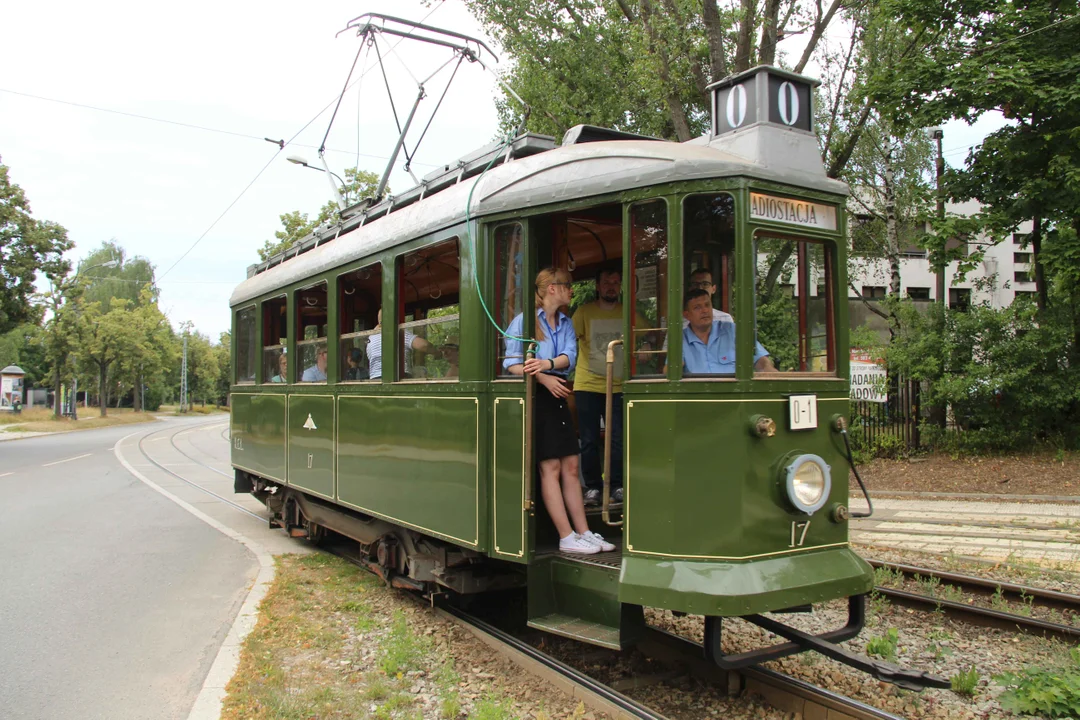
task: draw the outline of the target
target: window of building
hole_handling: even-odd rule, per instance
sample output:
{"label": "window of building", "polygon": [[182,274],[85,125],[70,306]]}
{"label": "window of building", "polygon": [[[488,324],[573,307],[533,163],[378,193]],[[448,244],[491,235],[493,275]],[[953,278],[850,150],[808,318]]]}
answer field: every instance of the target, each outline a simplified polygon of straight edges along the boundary
{"label": "window of building", "polygon": [[367,353],[369,338],[378,335],[378,312],[381,305],[382,287],[381,265],[377,263],[340,275],[338,281],[339,309],[339,380],[345,382],[370,380],[370,364]]}
{"label": "window of building", "polygon": [[256,315],[255,306],[239,310],[236,315],[236,382],[239,384],[254,383],[256,370],[256,326],[255,321]]}
{"label": "window of building", "polygon": [[928,301],[931,299],[930,294],[930,288],[926,287],[907,287],[907,295],[909,299],[917,301]]}
{"label": "window of building", "polygon": [[[493,306],[496,322],[505,332],[516,317],[524,311],[524,288],[527,283],[522,274],[524,267],[524,232],[522,224],[517,222],[497,226],[494,231],[494,242],[496,256],[494,298]],[[495,376],[522,380],[522,376],[511,375],[504,367],[506,352],[505,338],[498,333],[495,342]]]}
{"label": "window of building", "polygon": [[267,301],[263,302],[263,383],[289,383],[287,349],[287,299],[284,295]]}
{"label": "window of building", "polygon": [[328,308],[327,285],[324,281],[296,292],[296,342],[298,383],[327,382],[328,359],[327,354],[327,312]]}
{"label": "window of building", "polygon": [[861,292],[863,298],[870,299],[881,299],[886,297],[886,287],[882,286],[873,286],[863,285]]}
{"label": "window of building", "polygon": [[1015,264],[1028,264],[1031,262],[1032,254],[1025,252],[1013,252],[1013,259]]}
{"label": "window of building", "polygon": [[[651,200],[634,204],[629,208],[632,277],[623,279],[629,282],[634,303],[631,318],[630,343],[633,349],[631,357],[631,377],[662,377],[663,373],[669,311],[667,299],[668,277],[668,242],[667,203],[663,200]],[[622,355],[617,355],[615,367],[621,367]]]}
{"label": "window of building", "polygon": [[1014,272],[1014,281],[1019,282],[1028,283],[1033,281],[1032,277],[1032,273],[1029,271],[1022,271],[1018,270]]}
{"label": "window of building", "polygon": [[971,304],[971,289],[965,288],[949,288],[949,305],[952,310],[965,311],[969,309]]}
{"label": "window of building", "polygon": [[1012,238],[1013,244],[1020,247],[1024,247],[1028,244],[1030,237],[1030,233],[1013,233]]}
{"label": "window of building", "polygon": [[[397,379],[457,379],[459,371],[459,311],[460,265],[459,243],[456,237],[405,255],[398,260],[398,289],[399,306]],[[376,359],[372,353],[373,345],[369,342],[369,358],[371,365],[371,377],[376,377]],[[378,357],[378,371],[381,378],[381,357]]]}
{"label": "window of building", "polygon": [[1021,300],[1027,302],[1035,302],[1036,298],[1036,293],[1033,291],[1022,291],[1018,290],[1014,292],[1014,301]]}
{"label": "window of building", "polygon": [[831,245],[797,238],[759,235],[755,242],[756,300],[756,334],[754,349],[754,367],[756,372],[835,372],[835,335],[833,314],[835,287],[835,256]]}

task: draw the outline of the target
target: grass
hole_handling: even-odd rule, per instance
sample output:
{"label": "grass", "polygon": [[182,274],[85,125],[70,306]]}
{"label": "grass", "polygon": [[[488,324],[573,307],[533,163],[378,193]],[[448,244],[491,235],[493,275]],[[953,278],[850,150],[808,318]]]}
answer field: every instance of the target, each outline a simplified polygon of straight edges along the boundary
{"label": "grass", "polygon": [[61,432],[73,430],[84,430],[152,421],[156,418],[151,413],[135,413],[129,408],[109,408],[107,417],[101,418],[97,408],[80,409],[78,422],[67,418],[55,419],[51,410],[35,409],[23,412],[16,423],[4,422],[10,419],[7,413],[0,414],[0,424],[6,432]]}
{"label": "grass", "polygon": [[221,412],[228,413],[230,409],[225,406],[193,404],[189,406],[185,413],[179,413],[179,405],[172,405],[162,404],[155,413],[161,415],[175,415],[179,416],[197,414],[207,415]]}
{"label": "grass", "polygon": [[[244,643],[237,672],[228,685],[221,718],[225,720],[307,720],[311,718],[370,718],[398,720],[429,717],[456,720],[465,716],[495,720],[512,717],[512,698],[493,691],[468,706],[458,692],[463,680],[447,651],[437,650],[430,636],[418,635],[404,610],[402,600],[373,576],[336,557],[317,553],[303,556],[288,555],[277,558],[278,574],[261,606],[259,622]],[[428,704],[409,689],[422,681]]]}

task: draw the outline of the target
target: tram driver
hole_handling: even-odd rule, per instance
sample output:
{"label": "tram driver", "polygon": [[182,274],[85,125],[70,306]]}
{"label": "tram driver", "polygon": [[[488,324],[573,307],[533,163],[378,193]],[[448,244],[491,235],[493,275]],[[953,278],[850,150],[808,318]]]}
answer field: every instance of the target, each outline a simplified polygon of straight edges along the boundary
{"label": "tram driver", "polygon": [[[714,312],[709,291],[700,287],[689,291],[685,297],[683,315],[688,324],[683,329],[683,365],[685,374],[726,374],[731,375],[735,374],[736,335],[734,322],[714,319]],[[767,350],[755,339],[754,368],[758,371],[775,371],[774,366]]]}

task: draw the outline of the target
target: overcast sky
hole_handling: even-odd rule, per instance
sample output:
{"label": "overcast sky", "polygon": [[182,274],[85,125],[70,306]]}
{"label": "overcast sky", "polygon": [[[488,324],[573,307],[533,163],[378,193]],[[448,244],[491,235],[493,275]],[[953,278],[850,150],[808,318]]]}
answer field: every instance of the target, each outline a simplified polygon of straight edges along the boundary
{"label": "overcast sky", "polygon": [[[191,0],[179,6],[121,0],[95,4],[59,0],[47,3],[9,2],[0,4],[0,40],[6,64],[0,80],[0,159],[29,197],[35,217],[62,223],[75,243],[74,260],[113,238],[131,255],[145,256],[157,267],[163,309],[176,327],[186,319],[214,339],[229,326],[228,297],[257,257],[256,250],[280,227],[279,214],[294,210],[313,213],[330,197],[324,175],[286,162],[286,155],[301,155],[313,162],[331,115],[326,106],[336,100],[360,43],[353,32],[334,37],[351,19],[365,12],[390,13],[483,38],[477,23],[457,0],[425,6],[417,0],[297,3],[274,0],[257,4]],[[463,65],[416,157],[413,170],[418,177],[493,140],[497,127],[494,80],[476,65]],[[381,173],[397,136],[380,73],[373,69],[346,97],[327,143],[330,168],[339,174],[359,161],[359,167]],[[389,77],[402,118],[417,94],[417,84],[449,58],[449,51],[406,40],[387,59]],[[959,165],[968,147],[1000,122],[992,120],[970,129],[958,123],[946,126],[946,159]],[[449,75],[449,68],[431,80],[417,122],[426,122]],[[46,98],[225,131],[236,135],[139,119],[40,99]],[[390,186],[399,191],[414,185],[398,161]],[[206,232],[269,161],[269,167],[213,228]],[[262,137],[288,140],[308,125],[283,152]]]}

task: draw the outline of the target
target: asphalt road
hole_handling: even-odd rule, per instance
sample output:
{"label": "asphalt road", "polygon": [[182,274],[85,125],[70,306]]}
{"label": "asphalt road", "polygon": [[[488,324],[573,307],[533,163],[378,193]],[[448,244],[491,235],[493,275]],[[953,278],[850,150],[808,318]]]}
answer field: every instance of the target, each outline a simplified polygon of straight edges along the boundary
{"label": "asphalt road", "polygon": [[244,546],[217,531],[130,475],[113,456],[112,448],[122,436],[207,423],[202,417],[0,442],[0,718],[84,719],[185,718],[258,569],[257,560]]}

